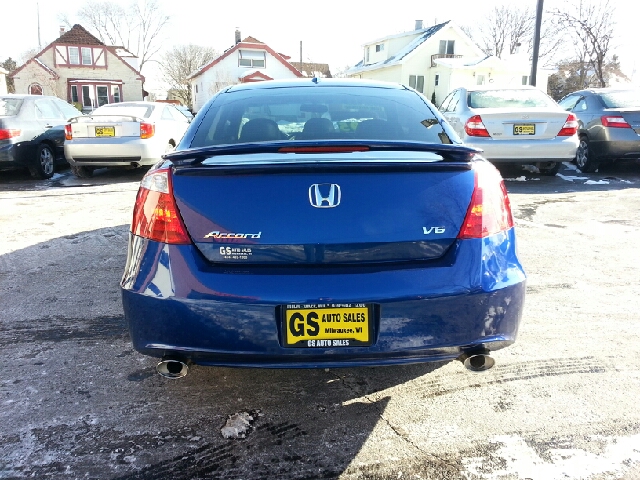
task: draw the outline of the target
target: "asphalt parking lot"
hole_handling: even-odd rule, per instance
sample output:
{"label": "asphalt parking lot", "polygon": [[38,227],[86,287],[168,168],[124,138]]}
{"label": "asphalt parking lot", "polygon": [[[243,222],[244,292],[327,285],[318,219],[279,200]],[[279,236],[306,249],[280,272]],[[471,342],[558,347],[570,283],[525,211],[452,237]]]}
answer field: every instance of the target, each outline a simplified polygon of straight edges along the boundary
{"label": "asphalt parking lot", "polygon": [[[272,370],[193,367],[185,379],[167,380],[155,374],[155,361],[133,351],[125,327],[118,286],[124,265],[131,210],[142,170],[100,170],[92,180],[77,180],[66,171],[47,181],[33,181],[23,172],[0,173],[0,358],[3,374],[0,380],[0,478],[109,479],[316,479],[464,479],[469,480],[640,479],[640,297],[638,293],[640,274],[640,164],[617,165],[592,174],[581,174],[567,164],[555,178],[526,171],[504,170],[518,232],[519,252],[528,275],[525,312],[517,344],[495,353],[496,367],[482,374],[467,372],[459,362],[373,368],[317,370]],[[243,434],[226,438],[222,430],[230,419],[241,425]]]}

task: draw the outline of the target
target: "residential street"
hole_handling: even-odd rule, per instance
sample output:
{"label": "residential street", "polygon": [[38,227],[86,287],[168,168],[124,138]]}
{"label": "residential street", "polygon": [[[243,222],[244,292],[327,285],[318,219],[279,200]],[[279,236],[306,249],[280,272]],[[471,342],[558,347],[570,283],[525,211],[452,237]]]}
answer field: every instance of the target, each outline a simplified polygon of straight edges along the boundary
{"label": "residential street", "polygon": [[[316,370],[276,370],[193,367],[184,379],[168,380],[155,373],[155,360],[133,351],[123,317],[119,285],[126,258],[128,230],[137,187],[144,170],[99,170],[92,179],[78,180],[67,169],[50,180],[34,181],[24,172],[3,172],[0,178],[0,299],[0,361],[5,373],[0,380],[0,478],[191,480],[203,478],[246,479],[371,479],[628,480],[640,478],[640,296],[638,292],[640,273],[640,164],[617,165],[593,174],[581,174],[566,163],[558,176],[546,177],[523,171],[504,172],[518,232],[519,253],[528,275],[525,311],[517,344],[495,353],[496,367],[484,373],[472,373],[457,362],[375,368]],[[225,438],[221,431],[230,416],[244,412],[249,425],[244,438]]]}

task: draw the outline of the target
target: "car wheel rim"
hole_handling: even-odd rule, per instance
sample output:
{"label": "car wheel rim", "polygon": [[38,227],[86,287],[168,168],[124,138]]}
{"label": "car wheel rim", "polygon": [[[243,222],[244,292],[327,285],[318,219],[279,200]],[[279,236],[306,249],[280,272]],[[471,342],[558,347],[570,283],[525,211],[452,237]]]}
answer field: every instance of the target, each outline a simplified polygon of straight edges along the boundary
{"label": "car wheel rim", "polygon": [[53,173],[53,157],[50,150],[47,148],[43,148],[41,152],[40,158],[40,162],[42,167],[43,172],[48,175]]}
{"label": "car wheel rim", "polygon": [[579,147],[576,158],[576,162],[579,167],[583,167],[587,164],[588,147],[587,143],[585,141],[581,141]]}

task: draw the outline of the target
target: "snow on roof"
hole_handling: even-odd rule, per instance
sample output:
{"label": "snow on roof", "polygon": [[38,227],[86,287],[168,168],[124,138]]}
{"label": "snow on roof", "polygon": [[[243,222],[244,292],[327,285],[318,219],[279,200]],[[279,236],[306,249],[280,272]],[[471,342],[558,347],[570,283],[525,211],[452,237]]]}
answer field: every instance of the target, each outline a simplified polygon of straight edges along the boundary
{"label": "snow on roof", "polygon": [[358,62],[355,66],[350,69],[351,72],[357,69],[360,70],[376,69],[382,66],[386,67],[394,65],[400,62],[405,57],[448,24],[451,21],[449,21],[420,30],[416,30],[399,34],[388,36],[376,41],[367,43],[366,45],[376,43],[393,38],[398,38],[404,36],[419,34],[419,36],[410,42],[408,44],[386,60],[370,64],[363,65],[363,61]]}
{"label": "snow on roof", "polygon": [[39,64],[39,65],[53,76],[56,77],[58,77],[57,73],[49,67],[42,62],[42,61],[37,58],[33,58],[33,60]]}

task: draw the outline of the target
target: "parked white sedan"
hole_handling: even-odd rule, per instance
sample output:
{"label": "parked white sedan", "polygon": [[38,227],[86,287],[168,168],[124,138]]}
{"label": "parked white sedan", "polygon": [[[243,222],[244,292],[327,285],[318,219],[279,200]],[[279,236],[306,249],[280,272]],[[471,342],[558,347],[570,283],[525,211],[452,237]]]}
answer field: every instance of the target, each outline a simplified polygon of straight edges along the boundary
{"label": "parked white sedan", "polygon": [[577,135],[578,123],[575,115],[564,110],[551,98],[535,87],[525,86],[502,88],[480,86],[475,88],[460,88],[451,92],[440,105],[440,111],[466,144],[483,150],[486,158],[495,164],[535,164],[543,175],[556,175],[562,162],[574,160],[579,142]]}
{"label": "parked white sedan", "polygon": [[173,149],[180,141],[191,121],[171,104],[148,102],[126,102],[104,105],[98,108],[90,115],[71,119],[65,128],[65,155],[75,175],[82,178],[90,177],[95,168],[121,166],[137,167],[145,165],[152,165],[161,159],[161,155]]}

